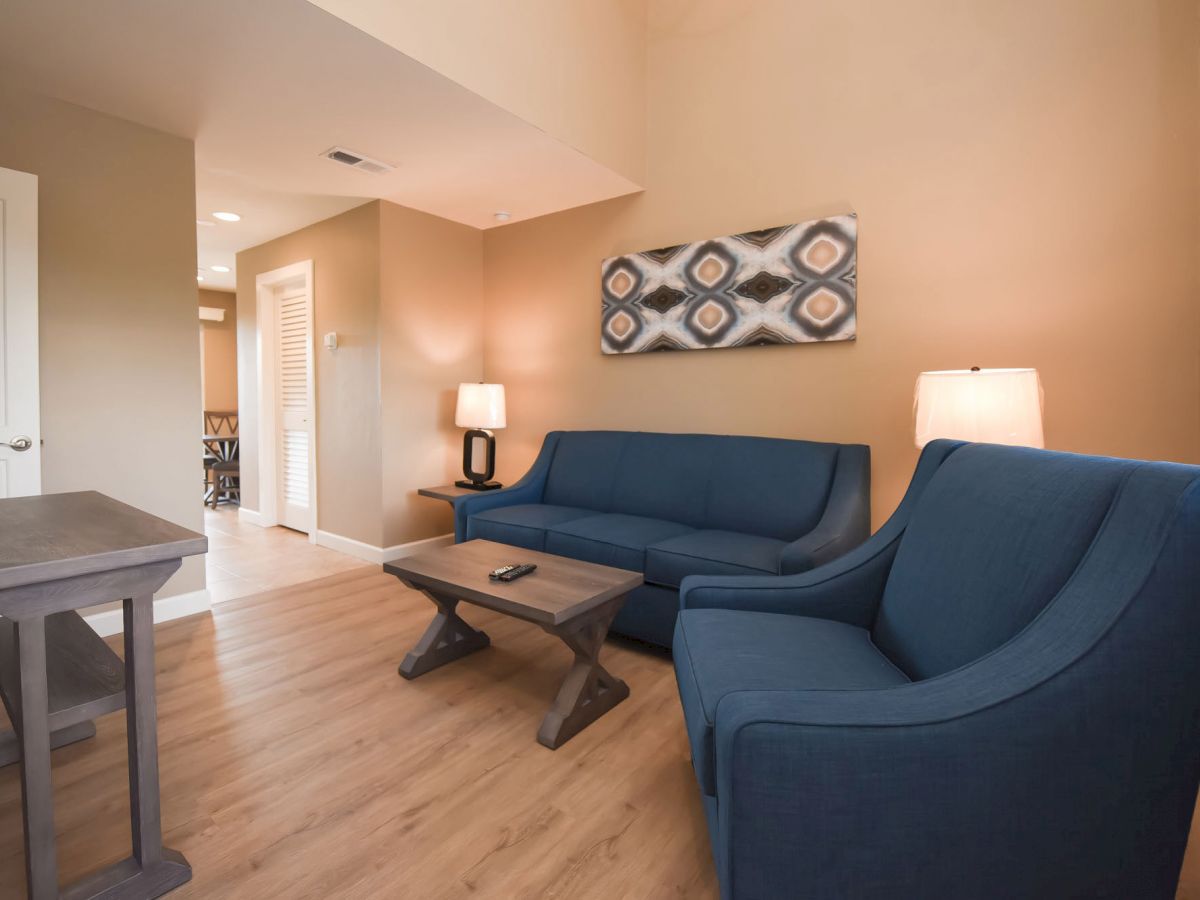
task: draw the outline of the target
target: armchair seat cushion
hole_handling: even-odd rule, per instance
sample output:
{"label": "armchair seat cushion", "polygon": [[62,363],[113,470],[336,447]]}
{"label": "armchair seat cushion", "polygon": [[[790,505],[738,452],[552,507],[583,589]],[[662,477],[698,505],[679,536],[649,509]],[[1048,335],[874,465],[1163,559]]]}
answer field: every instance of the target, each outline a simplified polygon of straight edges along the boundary
{"label": "armchair seat cushion", "polygon": [[621,514],[594,514],[551,525],[547,529],[545,551],[581,560],[640,572],[644,572],[647,546],[672,537],[693,532],[692,528],[672,521],[640,516]]}
{"label": "armchair seat cushion", "polygon": [[647,582],[678,588],[682,579],[689,575],[748,575],[779,574],[779,562],[786,543],[781,540],[755,535],[719,530],[699,530],[657,542],[646,549],[645,575]]}
{"label": "armchair seat cushion", "polygon": [[482,539],[540,551],[545,550],[545,535],[547,527],[572,520],[593,516],[595,511],[582,508],[544,504],[524,504],[497,508],[473,514],[468,522],[467,539]]}
{"label": "armchair seat cushion", "polygon": [[716,795],[716,769],[714,755],[714,728],[719,702],[732,693],[749,691],[857,690],[885,688],[908,683],[910,679],[872,644],[868,630],[831,620],[779,614],[717,609],[683,610],[678,617],[673,644],[674,661],[695,772],[703,792]]}

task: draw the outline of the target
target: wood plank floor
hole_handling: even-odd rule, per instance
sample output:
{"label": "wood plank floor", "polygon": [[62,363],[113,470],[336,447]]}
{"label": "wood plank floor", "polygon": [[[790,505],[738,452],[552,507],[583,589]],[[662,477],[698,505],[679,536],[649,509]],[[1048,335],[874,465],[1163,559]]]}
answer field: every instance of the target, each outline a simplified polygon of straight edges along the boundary
{"label": "wood plank floor", "polygon": [[[493,647],[409,683],[397,676],[396,666],[432,617],[433,605],[374,567],[362,567],[313,582],[220,604],[212,614],[165,624],[156,629],[163,811],[167,843],[187,854],[195,879],[172,898],[715,897],[715,878],[669,659],[632,644],[609,642],[605,664],[631,686],[631,698],[555,752],[536,744],[537,727],[570,660],[565,646],[534,627],[471,607],[464,615],[492,636]],[[61,874],[68,881],[129,853],[122,714],[101,719],[97,739],[56,751],[54,771]],[[0,899],[22,897],[20,794],[16,766],[0,770]]]}
{"label": "wood plank floor", "polygon": [[[544,749],[533,737],[569,659],[561,643],[533,627],[470,607],[464,615],[491,634],[493,647],[410,683],[396,676],[396,666],[430,620],[432,605],[374,567],[359,567],[319,580],[221,604],[212,614],[161,625],[157,632],[164,821],[169,845],[186,852],[195,870],[194,880],[171,897],[188,898],[652,898],[716,898],[714,876],[669,660],[634,644],[609,641],[605,664],[631,685],[631,698],[555,752]],[[67,880],[128,854],[123,715],[102,719],[97,739],[55,752],[54,768],[62,874]],[[0,900],[23,897],[19,787],[17,767],[0,768]],[[1178,897],[1200,900],[1200,857],[1194,839]]]}

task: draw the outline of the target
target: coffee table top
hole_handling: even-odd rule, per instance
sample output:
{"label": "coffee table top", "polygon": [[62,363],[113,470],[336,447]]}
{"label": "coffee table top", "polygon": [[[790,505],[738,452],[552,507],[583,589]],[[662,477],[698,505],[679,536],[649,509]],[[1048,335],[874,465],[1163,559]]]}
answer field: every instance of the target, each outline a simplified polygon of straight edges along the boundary
{"label": "coffee table top", "polygon": [[[427,589],[540,624],[559,625],[643,584],[642,573],[590,563],[484,540],[473,540],[406,557],[384,565],[384,570],[412,586]],[[533,562],[538,567],[535,572],[509,583],[491,581],[488,574],[501,565]]]}

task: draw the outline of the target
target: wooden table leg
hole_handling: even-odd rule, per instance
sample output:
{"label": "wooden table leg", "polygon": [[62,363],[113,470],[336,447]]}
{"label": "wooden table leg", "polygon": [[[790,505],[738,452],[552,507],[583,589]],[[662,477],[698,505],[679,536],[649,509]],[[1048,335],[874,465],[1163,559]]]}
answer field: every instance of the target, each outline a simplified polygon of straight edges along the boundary
{"label": "wooden table leg", "polygon": [[124,600],[125,683],[131,827],[133,856],[68,886],[62,893],[62,900],[152,900],[191,880],[193,870],[181,853],[163,846],[161,820],[157,738],[152,595],[147,594]]}
{"label": "wooden table leg", "polygon": [[577,621],[565,628],[546,628],[549,632],[561,638],[575,654],[575,659],[561,686],[553,705],[540,725],[537,741],[550,749],[556,749],[588,725],[629,696],[628,684],[608,672],[599,662],[599,655],[612,621],[624,602],[624,596],[600,608],[584,622]]}
{"label": "wooden table leg", "polygon": [[418,587],[436,606],[438,612],[418,643],[407,655],[399,667],[399,674],[408,679],[413,679],[433,669],[491,645],[487,633],[474,628],[456,614],[458,600]]}
{"label": "wooden table leg", "polygon": [[45,628],[44,617],[15,622],[20,702],[17,730],[20,745],[27,895],[32,900],[51,900],[58,897],[56,839],[53,815]]}

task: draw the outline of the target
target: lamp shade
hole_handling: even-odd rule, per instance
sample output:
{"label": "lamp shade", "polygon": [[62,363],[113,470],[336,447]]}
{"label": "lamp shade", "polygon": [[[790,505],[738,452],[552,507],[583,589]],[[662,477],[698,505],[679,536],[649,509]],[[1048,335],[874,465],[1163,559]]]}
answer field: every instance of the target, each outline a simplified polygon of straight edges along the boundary
{"label": "lamp shade", "polygon": [[455,422],[458,427],[488,429],[497,429],[506,427],[505,389],[502,384],[461,383],[458,390]]}
{"label": "lamp shade", "polygon": [[1042,391],[1037,370],[1029,368],[933,371],[921,373],[917,380],[915,402],[915,440],[918,448],[937,438],[1037,447],[1044,447],[1042,416]]}

